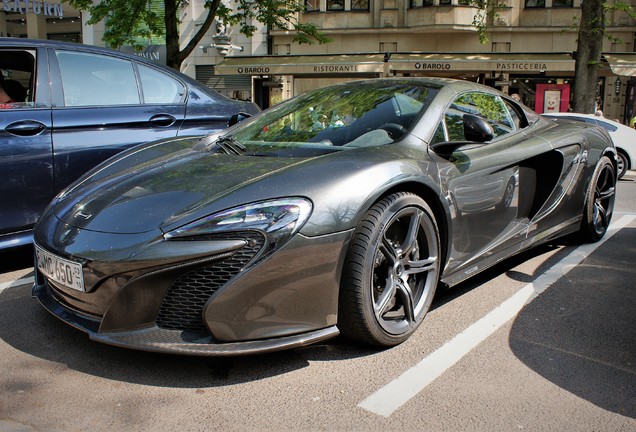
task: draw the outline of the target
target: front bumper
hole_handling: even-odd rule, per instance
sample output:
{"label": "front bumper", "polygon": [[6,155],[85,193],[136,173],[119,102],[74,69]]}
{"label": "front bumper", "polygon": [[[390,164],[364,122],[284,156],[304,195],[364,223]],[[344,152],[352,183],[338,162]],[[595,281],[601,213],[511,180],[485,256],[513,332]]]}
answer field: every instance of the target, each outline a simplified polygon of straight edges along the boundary
{"label": "front bumper", "polygon": [[58,301],[48,284],[44,283],[33,287],[32,294],[51,313],[68,324],[88,334],[89,338],[99,342],[122,347],[154,352],[167,352],[176,354],[210,356],[227,356],[246,355],[270,352],[304,346],[323,341],[337,336],[339,332],[335,325],[326,328],[295,335],[253,341],[233,342],[223,342],[215,340],[212,336],[203,333],[163,329],[153,326],[137,330],[105,333],[98,333],[100,321],[82,314],[64,306]]}
{"label": "front bumper", "polygon": [[[134,272],[125,260],[110,263],[85,259],[85,280],[90,280],[85,293],[58,286],[38,272],[32,293],[46,309],[66,323],[87,333],[91,339],[108,344],[150,351],[216,356],[261,353],[308,345],[337,336],[339,332],[336,326],[339,283],[344,246],[350,236],[349,231],[316,238],[296,236],[272,255],[254,264],[248,264],[255,251],[245,247],[227,252],[216,250],[214,255],[186,262],[155,266],[135,264]],[[101,244],[109,244],[109,235],[103,234],[98,237]],[[66,251],[52,247],[64,256],[72,258]],[[224,240],[221,245],[231,244]]]}

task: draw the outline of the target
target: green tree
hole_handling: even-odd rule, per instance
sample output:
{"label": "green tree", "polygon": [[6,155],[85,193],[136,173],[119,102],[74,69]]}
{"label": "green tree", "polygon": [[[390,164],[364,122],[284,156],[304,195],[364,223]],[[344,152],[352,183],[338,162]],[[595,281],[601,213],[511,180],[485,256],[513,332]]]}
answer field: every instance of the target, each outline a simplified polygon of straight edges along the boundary
{"label": "green tree", "polygon": [[[300,43],[326,43],[331,40],[314,25],[297,21],[298,12],[304,11],[304,2],[297,0],[236,0],[232,2],[233,7],[229,7],[220,0],[206,0],[205,5],[207,12],[204,21],[192,38],[180,49],[180,40],[178,10],[183,0],[101,0],[93,5],[93,0],[65,0],[75,8],[90,12],[91,18],[87,24],[94,24],[105,20],[106,28],[103,38],[107,45],[113,48],[118,48],[124,45],[131,45],[137,48],[141,47],[140,41],[160,37],[165,37],[167,57],[167,65],[178,70],[183,62],[198,45],[200,41],[209,30],[216,18],[227,24],[239,26],[240,32],[250,38],[257,29],[253,22],[260,22],[270,28],[286,28],[294,32],[294,40]],[[161,11],[161,2],[164,6]]]}
{"label": "green tree", "polygon": [[[586,0],[582,2],[580,18],[574,17],[572,26],[563,31],[578,30],[577,47],[575,55],[575,76],[573,92],[573,110],[577,112],[588,113],[594,112],[596,100],[596,94],[603,43],[606,38],[617,41],[605,30],[612,12],[625,12],[634,19],[635,15],[632,6],[621,1],[595,0]],[[481,9],[475,14],[473,24],[477,29],[481,43],[486,43],[488,39],[488,31],[498,14],[498,10],[505,6],[498,0],[478,0],[473,3]]]}

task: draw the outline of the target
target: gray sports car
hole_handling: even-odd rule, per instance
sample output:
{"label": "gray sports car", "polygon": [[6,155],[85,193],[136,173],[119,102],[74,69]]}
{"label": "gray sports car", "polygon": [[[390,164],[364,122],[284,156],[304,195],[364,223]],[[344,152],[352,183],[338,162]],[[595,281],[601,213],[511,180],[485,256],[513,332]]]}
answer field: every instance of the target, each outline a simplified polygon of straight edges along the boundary
{"label": "gray sports car", "polygon": [[32,293],[50,312],[100,342],[146,350],[205,355],[230,355],[256,353],[306,345],[339,335],[375,346],[393,346],[405,340],[422,324],[438,285],[452,286],[518,252],[572,233],[583,241],[597,241],[606,233],[614,206],[617,154],[605,130],[585,124],[544,119],[495,90],[469,82],[440,79],[402,78],[369,80],[323,88],[284,102],[221,133],[201,138],[179,138],[144,144],[106,161],[58,195],[41,217],[34,232],[37,279]]}

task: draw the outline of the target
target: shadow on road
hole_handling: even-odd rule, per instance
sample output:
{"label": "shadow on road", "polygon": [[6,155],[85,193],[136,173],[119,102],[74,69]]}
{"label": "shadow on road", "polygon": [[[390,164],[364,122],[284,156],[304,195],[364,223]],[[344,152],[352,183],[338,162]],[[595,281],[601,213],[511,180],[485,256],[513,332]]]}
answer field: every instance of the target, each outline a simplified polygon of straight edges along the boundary
{"label": "shadow on road", "polygon": [[64,365],[70,369],[112,380],[153,386],[183,388],[202,388],[231,385],[259,380],[291,372],[308,366],[310,361],[326,361],[359,357],[373,354],[379,351],[349,345],[339,339],[308,347],[268,354],[226,358],[211,358],[171,355],[138,351],[106,345],[92,341],[84,333],[65,324],[42,308],[38,302],[30,296],[30,287],[9,288],[0,293],[0,339],[15,349],[35,357]]}
{"label": "shadow on road", "polygon": [[26,246],[23,246],[4,251],[0,251],[0,273],[4,273],[27,268],[33,267],[33,248],[31,244]]}
{"label": "shadow on road", "polygon": [[606,410],[636,419],[636,270],[633,265],[636,254],[636,229],[625,228],[566,275],[522,310],[515,320],[509,338],[510,347],[516,356],[534,371],[565,390]]}

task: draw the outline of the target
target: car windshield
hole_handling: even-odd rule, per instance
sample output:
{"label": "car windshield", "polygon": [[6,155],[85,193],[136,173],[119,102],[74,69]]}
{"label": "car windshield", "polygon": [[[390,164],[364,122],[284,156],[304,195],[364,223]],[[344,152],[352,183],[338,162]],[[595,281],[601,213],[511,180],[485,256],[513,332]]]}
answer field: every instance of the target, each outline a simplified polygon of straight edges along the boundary
{"label": "car windshield", "polygon": [[321,89],[294,98],[268,110],[261,116],[241,126],[228,138],[250,150],[263,152],[267,148],[274,149],[311,149],[338,150],[387,144],[399,140],[429,106],[439,91],[439,87],[402,80],[393,81],[363,82],[345,84]]}

